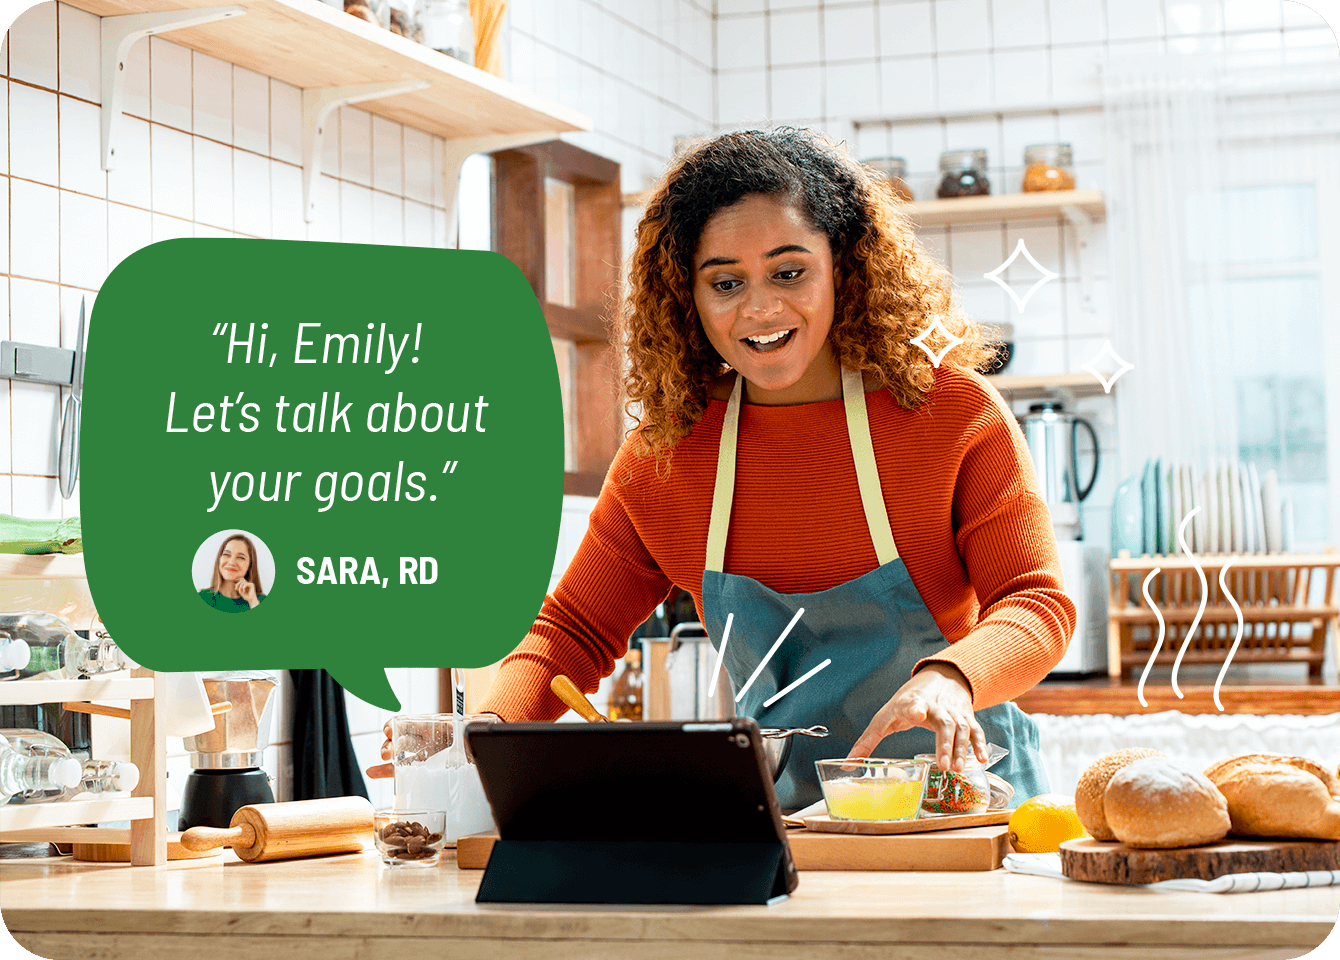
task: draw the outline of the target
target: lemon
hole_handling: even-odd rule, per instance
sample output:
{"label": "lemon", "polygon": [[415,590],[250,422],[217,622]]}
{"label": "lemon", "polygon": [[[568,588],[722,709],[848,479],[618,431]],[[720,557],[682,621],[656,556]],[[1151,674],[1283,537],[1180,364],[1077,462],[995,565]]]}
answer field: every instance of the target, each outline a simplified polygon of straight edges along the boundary
{"label": "lemon", "polygon": [[1016,853],[1044,853],[1057,852],[1062,841],[1088,836],[1077,815],[1074,798],[1056,794],[1044,794],[1025,801],[1012,814],[1008,823],[1010,841]]}

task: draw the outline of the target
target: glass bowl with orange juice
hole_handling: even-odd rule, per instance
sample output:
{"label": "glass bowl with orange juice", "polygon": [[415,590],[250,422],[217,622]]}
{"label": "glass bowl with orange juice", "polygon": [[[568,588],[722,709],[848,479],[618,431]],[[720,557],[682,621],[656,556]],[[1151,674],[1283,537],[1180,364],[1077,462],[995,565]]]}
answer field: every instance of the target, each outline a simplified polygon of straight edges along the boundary
{"label": "glass bowl with orange juice", "polygon": [[900,821],[916,819],[921,808],[927,784],[930,764],[918,760],[871,758],[816,760],[816,768],[830,818],[837,820],[883,821]]}

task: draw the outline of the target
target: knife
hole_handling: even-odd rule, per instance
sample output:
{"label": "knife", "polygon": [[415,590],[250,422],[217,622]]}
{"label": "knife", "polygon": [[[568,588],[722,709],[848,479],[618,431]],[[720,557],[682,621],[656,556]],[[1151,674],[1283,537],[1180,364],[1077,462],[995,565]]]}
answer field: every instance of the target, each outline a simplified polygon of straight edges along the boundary
{"label": "knife", "polygon": [[62,497],[67,500],[72,497],[78,475],[80,448],[80,425],[85,359],[85,299],[81,297],[81,304],[72,377],[72,390],[66,404],[62,423],[58,459],[58,469],[59,485]]}

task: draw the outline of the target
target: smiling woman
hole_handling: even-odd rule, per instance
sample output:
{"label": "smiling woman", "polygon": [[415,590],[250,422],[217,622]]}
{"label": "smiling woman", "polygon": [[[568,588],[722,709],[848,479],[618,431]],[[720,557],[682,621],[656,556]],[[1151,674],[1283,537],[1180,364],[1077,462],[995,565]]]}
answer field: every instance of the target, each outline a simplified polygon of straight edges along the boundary
{"label": "smiling woman", "polygon": [[210,555],[212,544],[218,543],[212,566],[206,567],[208,586],[198,589],[198,594],[207,605],[223,612],[245,612],[256,608],[268,595],[262,583],[262,565],[268,568],[269,579],[273,580],[273,562],[268,549],[259,539],[243,531],[224,531],[209,537],[197,550],[192,572],[198,585],[201,581],[201,561]]}
{"label": "smiling woman", "polygon": [[[919,246],[903,205],[836,145],[816,133],[785,129],[731,133],[703,142],[673,163],[640,222],[618,329],[628,360],[624,391],[641,420],[621,448],[590,517],[585,538],[525,640],[505,661],[481,709],[511,721],[554,719],[565,710],[548,685],[561,672],[589,694],[627,651],[629,635],[676,584],[690,593],[736,691],[738,712],[776,728],[829,726],[829,738],[796,745],[776,787],[783,808],[800,808],[820,798],[813,760],[846,756],[912,757],[933,751],[941,768],[962,770],[970,752],[985,760],[988,739],[1010,751],[996,770],[1013,784],[1017,803],[1047,791],[1034,724],[1008,700],[1035,685],[1059,660],[1074,627],[1074,605],[1064,594],[1050,520],[1017,426],[998,394],[974,371],[994,353],[980,331],[955,307],[950,277]],[[937,320],[960,343],[937,363],[912,340]]]}

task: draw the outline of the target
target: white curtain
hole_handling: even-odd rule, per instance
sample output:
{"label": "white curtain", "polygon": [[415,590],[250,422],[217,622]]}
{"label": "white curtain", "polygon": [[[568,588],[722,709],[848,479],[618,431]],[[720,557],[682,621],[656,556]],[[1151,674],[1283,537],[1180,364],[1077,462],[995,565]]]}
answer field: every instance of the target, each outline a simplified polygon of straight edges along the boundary
{"label": "white curtain", "polygon": [[[1171,457],[1201,465],[1239,455],[1245,402],[1240,368],[1255,361],[1254,352],[1302,345],[1303,361],[1319,363],[1323,348],[1336,343],[1334,331],[1293,330],[1277,316],[1260,315],[1258,331],[1242,331],[1242,264],[1280,260],[1270,248],[1301,234],[1300,223],[1325,226],[1340,210],[1319,208],[1330,187],[1317,188],[1318,181],[1335,181],[1336,136],[1340,126],[1340,67],[1330,62],[1287,68],[1244,68],[1221,59],[1173,55],[1104,64],[1108,218],[1112,271],[1113,348],[1134,366],[1116,386],[1123,476],[1139,470],[1148,456]],[[1307,183],[1300,203],[1279,203],[1276,194],[1252,193],[1246,185],[1285,187]]]}

